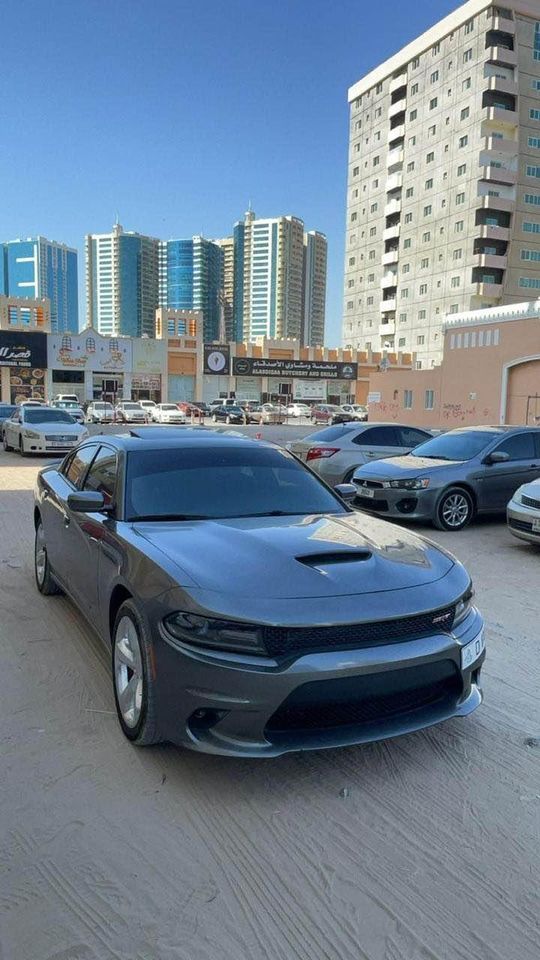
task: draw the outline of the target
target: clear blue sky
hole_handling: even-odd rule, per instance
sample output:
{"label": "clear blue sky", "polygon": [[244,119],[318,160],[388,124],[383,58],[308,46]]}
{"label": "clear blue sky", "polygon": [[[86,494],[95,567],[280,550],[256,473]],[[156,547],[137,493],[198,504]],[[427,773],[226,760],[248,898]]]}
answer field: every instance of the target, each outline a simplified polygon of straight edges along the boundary
{"label": "clear blue sky", "polygon": [[454,0],[327,0],[94,0],[2,0],[2,94],[0,106],[0,240],[39,233],[80,248],[79,275],[84,280],[83,234],[110,230],[117,211],[125,228],[165,238],[203,234],[209,237],[227,235],[244,212],[250,199],[258,216],[293,214],[304,219],[307,229],[323,230],[329,241],[327,344],[340,343],[348,122],[347,88],[367,71],[458,5]]}

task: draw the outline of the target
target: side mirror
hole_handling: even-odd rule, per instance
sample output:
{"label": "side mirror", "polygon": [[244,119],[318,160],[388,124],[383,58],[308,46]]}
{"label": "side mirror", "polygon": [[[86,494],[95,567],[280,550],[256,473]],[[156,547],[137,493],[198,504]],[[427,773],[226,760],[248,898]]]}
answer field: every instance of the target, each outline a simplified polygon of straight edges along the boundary
{"label": "side mirror", "polygon": [[357,494],[357,490],[355,485],[351,483],[343,483],[337,484],[334,488],[335,492],[346,502],[351,502],[356,498]]}
{"label": "side mirror", "polygon": [[89,513],[102,511],[105,507],[105,500],[103,494],[93,491],[82,491],[69,494],[67,498],[67,504],[70,510],[79,513]]}
{"label": "side mirror", "polygon": [[503,463],[507,462],[510,458],[508,453],[501,451],[496,450],[491,453],[487,455],[484,461],[485,464],[492,464]]}

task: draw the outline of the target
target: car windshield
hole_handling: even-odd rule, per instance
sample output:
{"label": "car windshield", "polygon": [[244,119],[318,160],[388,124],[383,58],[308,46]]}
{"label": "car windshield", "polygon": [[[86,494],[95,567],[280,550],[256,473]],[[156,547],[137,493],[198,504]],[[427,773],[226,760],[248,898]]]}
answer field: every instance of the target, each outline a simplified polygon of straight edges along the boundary
{"label": "car windshield", "polygon": [[71,424],[75,423],[74,418],[67,413],[59,409],[38,409],[27,406],[24,410],[24,422],[33,424],[59,422]]}
{"label": "car windshield", "polygon": [[135,409],[139,410],[141,409],[138,403],[132,402],[125,402],[121,404],[121,405],[123,409]]}
{"label": "car windshield", "polygon": [[201,446],[130,451],[127,458],[126,499],[126,516],[127,520],[146,519],[218,519],[255,516],[306,515],[325,513],[339,514],[348,512],[346,507],[307,469],[284,450],[251,444],[234,444],[205,445]]}
{"label": "car windshield", "polygon": [[60,401],[55,405],[59,408],[64,409],[79,409],[79,404],[73,401]]}
{"label": "car windshield", "polygon": [[171,411],[172,410],[178,411],[177,405],[173,404],[162,404],[161,407],[162,410],[167,410]]}
{"label": "car windshield", "polygon": [[303,442],[324,442],[333,441],[348,435],[353,431],[359,432],[359,424],[349,424],[345,423],[327,427],[305,437]]}
{"label": "car windshield", "polygon": [[93,404],[93,407],[98,410],[113,410],[112,404],[105,402],[97,402]]}
{"label": "car windshield", "polygon": [[465,431],[451,432],[439,436],[422,443],[412,450],[412,455],[425,458],[465,462],[477,456],[495,439],[496,435],[491,431]]}

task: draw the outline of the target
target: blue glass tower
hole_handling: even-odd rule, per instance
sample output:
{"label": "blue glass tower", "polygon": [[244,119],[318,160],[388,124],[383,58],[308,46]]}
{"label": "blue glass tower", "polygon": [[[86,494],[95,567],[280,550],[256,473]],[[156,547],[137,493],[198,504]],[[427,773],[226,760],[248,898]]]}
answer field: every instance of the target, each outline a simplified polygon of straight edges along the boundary
{"label": "blue glass tower", "polygon": [[48,297],[51,303],[51,327],[54,332],[77,332],[79,327],[78,306],[78,258],[77,251],[64,245],[39,236],[35,238],[14,240],[0,244],[0,291],[10,296],[36,298]]}
{"label": "blue glass tower", "polygon": [[175,309],[201,310],[203,314],[204,338],[207,342],[219,339],[223,264],[223,251],[216,243],[199,236],[191,239],[170,240],[162,242],[160,256],[160,305]]}

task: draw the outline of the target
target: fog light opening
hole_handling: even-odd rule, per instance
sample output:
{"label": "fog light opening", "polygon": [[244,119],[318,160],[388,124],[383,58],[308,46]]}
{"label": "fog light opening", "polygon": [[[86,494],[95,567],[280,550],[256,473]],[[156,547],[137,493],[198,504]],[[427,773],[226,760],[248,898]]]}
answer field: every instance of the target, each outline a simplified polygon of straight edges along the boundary
{"label": "fog light opening", "polygon": [[411,498],[405,498],[401,500],[397,503],[397,508],[400,512],[405,514],[412,513],[415,509],[417,505],[417,498],[409,497]]}
{"label": "fog light opening", "polygon": [[226,715],[228,711],[209,708],[201,708],[194,711],[190,717],[188,723],[193,732],[199,732],[211,729],[217,723]]}

